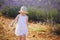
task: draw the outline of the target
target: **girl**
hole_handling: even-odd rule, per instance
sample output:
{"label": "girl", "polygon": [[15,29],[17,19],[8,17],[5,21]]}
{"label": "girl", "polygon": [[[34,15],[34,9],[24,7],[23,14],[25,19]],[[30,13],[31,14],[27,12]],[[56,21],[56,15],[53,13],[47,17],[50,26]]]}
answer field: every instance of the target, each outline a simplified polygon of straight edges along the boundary
{"label": "girl", "polygon": [[28,16],[25,14],[28,13],[27,10],[28,9],[24,6],[22,6],[20,11],[18,12],[21,13],[17,15],[17,16],[11,25],[12,27],[13,25],[13,24],[17,22],[17,23],[15,31],[16,36],[19,36],[20,38],[20,40],[26,40],[26,37],[28,33]]}

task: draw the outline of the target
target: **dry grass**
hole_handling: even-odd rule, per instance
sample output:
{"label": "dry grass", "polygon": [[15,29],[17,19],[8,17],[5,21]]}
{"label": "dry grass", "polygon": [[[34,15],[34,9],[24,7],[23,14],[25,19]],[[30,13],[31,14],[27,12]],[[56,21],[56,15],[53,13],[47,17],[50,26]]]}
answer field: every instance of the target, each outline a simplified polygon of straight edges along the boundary
{"label": "dry grass", "polygon": [[[27,40],[60,40],[60,36],[50,34],[52,30],[52,26],[54,25],[46,24],[42,23],[44,24],[41,23],[33,24],[34,23],[29,23],[29,28],[28,26],[29,30],[27,38]],[[14,33],[15,27],[14,25],[14,27],[10,27],[9,25],[13,19],[7,18],[3,16],[1,16],[0,19],[0,40],[17,40],[19,38],[17,37],[16,37]]]}

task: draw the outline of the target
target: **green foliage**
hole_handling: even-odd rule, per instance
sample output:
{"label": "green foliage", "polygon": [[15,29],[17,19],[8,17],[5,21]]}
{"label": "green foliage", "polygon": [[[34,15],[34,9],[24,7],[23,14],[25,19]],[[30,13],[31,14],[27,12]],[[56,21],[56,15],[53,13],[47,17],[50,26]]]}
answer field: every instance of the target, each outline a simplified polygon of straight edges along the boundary
{"label": "green foliage", "polygon": [[13,6],[15,7],[10,6],[6,6],[2,11],[3,14],[8,16],[11,17],[16,17],[16,15],[17,15],[20,8],[21,7],[17,7]]}
{"label": "green foliage", "polygon": [[32,9],[30,11],[29,9],[29,14],[28,14],[30,19],[35,20],[36,18],[36,11]]}
{"label": "green foliage", "polygon": [[[47,20],[47,17],[49,19],[53,18],[53,21],[55,19],[57,14],[57,10],[55,8],[51,9],[51,11],[44,12],[46,11],[44,11],[39,9],[29,8],[28,7],[28,12],[30,13],[26,14],[29,16],[29,20],[36,21],[34,22],[38,21],[42,21],[43,22]],[[17,16],[19,9],[20,11],[20,7],[14,6],[6,6],[2,11],[3,14],[8,16],[9,17],[16,17],[16,14]]]}
{"label": "green foliage", "polygon": [[57,9],[53,8],[53,9],[50,10],[52,11],[46,11],[48,12],[41,10],[32,8],[28,10],[29,12],[28,16],[29,14],[29,19],[35,21],[42,21],[42,22],[47,20],[47,18],[50,19],[54,18],[53,19],[53,21],[56,17],[57,13]]}
{"label": "green foliage", "polygon": [[52,18],[56,17],[57,11],[57,10],[53,8],[50,12],[49,11],[47,16],[49,17],[47,18]]}
{"label": "green foliage", "polygon": [[44,12],[45,11],[35,9],[31,8],[33,9],[28,9],[29,14],[28,12],[29,20],[36,21],[40,21],[41,19],[44,20],[43,18],[45,18],[44,15],[45,17]]}

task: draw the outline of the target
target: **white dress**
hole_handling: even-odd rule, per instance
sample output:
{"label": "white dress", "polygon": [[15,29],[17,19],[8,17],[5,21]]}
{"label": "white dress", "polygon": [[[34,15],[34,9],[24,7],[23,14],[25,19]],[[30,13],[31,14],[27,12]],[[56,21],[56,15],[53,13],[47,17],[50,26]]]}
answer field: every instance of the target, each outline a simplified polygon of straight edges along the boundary
{"label": "white dress", "polygon": [[20,14],[19,15],[18,22],[16,26],[15,32],[16,36],[25,35],[29,34],[28,33],[28,28],[26,22],[26,18],[28,18],[28,16],[27,15],[23,16]]}

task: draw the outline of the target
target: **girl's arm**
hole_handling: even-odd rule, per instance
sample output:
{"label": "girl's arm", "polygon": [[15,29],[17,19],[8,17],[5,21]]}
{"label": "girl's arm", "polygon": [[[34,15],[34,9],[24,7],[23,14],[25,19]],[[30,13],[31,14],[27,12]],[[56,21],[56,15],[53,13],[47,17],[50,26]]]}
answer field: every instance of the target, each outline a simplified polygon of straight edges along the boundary
{"label": "girl's arm", "polygon": [[18,19],[19,15],[17,15],[15,19],[12,21],[11,26],[14,26],[12,25],[18,21]]}
{"label": "girl's arm", "polygon": [[28,27],[28,18],[27,16],[26,23]]}

